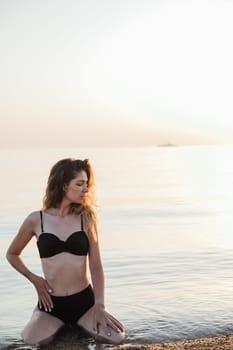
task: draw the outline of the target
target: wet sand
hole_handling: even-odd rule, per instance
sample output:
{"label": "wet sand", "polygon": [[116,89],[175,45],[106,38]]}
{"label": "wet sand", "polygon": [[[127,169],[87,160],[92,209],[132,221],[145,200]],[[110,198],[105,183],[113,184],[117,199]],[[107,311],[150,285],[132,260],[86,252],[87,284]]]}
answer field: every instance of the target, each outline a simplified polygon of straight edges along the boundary
{"label": "wet sand", "polygon": [[126,345],[111,347],[107,349],[110,350],[165,350],[233,350],[233,335],[227,336],[216,337],[212,338],[207,338],[191,340],[181,341],[169,343],[156,344],[138,345]]}

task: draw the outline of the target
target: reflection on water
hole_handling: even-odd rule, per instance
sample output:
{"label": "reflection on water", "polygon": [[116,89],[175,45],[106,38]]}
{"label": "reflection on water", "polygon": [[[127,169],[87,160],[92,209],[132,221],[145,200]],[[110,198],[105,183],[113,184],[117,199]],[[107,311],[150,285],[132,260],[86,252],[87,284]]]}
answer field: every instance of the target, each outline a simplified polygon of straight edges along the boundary
{"label": "reflection on water", "polygon": [[[163,254],[141,258],[137,256],[122,260],[120,267],[120,274],[116,265],[107,262],[107,270],[108,284],[112,286],[108,291],[109,300],[116,300],[119,290],[122,290],[121,305],[126,317],[125,322],[130,324],[131,331],[129,337],[131,342],[159,341],[190,338],[190,328],[192,337],[200,337],[205,327],[211,335],[221,334],[233,326],[231,320],[233,315],[231,291],[233,287],[232,274],[232,252],[228,251],[224,252],[220,252],[202,252],[191,255],[186,255],[182,252],[174,254]],[[113,302],[110,309],[115,310]],[[141,328],[141,321],[145,327]],[[118,304],[116,311],[120,309]],[[127,318],[130,313],[130,320]]]}
{"label": "reflection on water", "polygon": [[[106,300],[109,310],[125,324],[128,334],[127,343],[149,343],[232,333],[233,327],[232,291],[233,287],[232,270],[233,262],[232,209],[233,199],[233,169],[228,159],[232,159],[233,147],[212,147],[188,147],[141,149],[78,149],[80,158],[90,157],[95,169],[101,220],[100,233],[102,253],[106,276]],[[77,150],[35,150],[0,151],[0,158],[7,168],[3,178],[5,186],[2,191],[2,199],[0,227],[1,231],[1,268],[0,273],[1,291],[0,343],[4,345],[13,343],[19,348],[23,348],[19,335],[22,327],[30,316],[36,301],[36,294],[29,282],[16,273],[5,261],[4,253],[12,236],[27,213],[39,208],[47,175],[52,164],[60,158],[77,155]],[[42,273],[38,262],[39,256],[33,239],[23,254],[28,266],[36,273]],[[77,342],[86,349],[94,344],[92,340],[79,334]],[[62,332],[63,342],[70,338]]]}

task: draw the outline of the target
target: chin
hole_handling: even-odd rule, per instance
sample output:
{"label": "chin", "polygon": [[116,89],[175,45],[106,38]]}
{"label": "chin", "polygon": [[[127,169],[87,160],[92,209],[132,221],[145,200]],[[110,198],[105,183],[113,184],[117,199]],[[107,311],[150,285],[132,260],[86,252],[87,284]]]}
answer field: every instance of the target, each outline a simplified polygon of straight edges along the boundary
{"label": "chin", "polygon": [[81,200],[77,201],[73,201],[73,204],[78,205],[80,205],[84,202]]}

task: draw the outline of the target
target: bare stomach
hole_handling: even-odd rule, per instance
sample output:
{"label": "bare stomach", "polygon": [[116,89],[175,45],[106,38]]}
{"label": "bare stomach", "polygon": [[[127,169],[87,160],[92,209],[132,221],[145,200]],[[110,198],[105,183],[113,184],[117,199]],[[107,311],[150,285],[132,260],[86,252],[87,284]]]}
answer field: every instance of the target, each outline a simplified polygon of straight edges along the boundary
{"label": "bare stomach", "polygon": [[87,258],[84,256],[79,256],[73,255],[69,253],[61,253],[49,258],[42,259],[42,266],[45,278],[48,283],[52,289],[52,295],[60,296],[64,296],[74,294],[81,291],[87,287],[89,283],[87,276],[87,267],[86,269],[87,262]]}

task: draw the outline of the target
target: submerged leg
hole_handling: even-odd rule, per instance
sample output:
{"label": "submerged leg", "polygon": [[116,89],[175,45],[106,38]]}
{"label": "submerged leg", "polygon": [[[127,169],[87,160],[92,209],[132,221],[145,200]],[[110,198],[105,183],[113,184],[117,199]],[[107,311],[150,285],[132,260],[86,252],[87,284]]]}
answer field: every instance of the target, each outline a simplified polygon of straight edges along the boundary
{"label": "submerged leg", "polygon": [[106,333],[101,325],[100,325],[98,330],[98,334],[94,332],[93,327],[93,308],[91,308],[78,320],[77,324],[88,333],[95,338],[103,342],[115,344],[119,344],[123,342],[125,339],[125,332],[123,331],[118,333],[116,331],[109,327],[109,330],[106,335]]}
{"label": "submerged leg", "polygon": [[24,342],[30,345],[44,345],[52,341],[55,335],[64,325],[63,321],[53,316],[48,313],[41,311],[36,307],[29,321],[26,325],[21,334]]}

